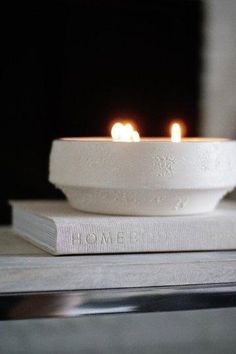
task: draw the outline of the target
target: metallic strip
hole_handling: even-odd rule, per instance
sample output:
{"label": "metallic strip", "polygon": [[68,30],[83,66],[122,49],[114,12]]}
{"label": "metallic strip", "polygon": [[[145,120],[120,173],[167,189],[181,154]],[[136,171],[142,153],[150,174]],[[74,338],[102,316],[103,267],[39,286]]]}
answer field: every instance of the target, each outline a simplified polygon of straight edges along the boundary
{"label": "metallic strip", "polygon": [[236,307],[236,283],[226,284],[164,287],[115,289],[60,291],[48,292],[2,293],[0,296],[0,320],[11,320],[41,318],[77,317],[88,315],[131,313],[163,312],[168,311],[179,311]]}

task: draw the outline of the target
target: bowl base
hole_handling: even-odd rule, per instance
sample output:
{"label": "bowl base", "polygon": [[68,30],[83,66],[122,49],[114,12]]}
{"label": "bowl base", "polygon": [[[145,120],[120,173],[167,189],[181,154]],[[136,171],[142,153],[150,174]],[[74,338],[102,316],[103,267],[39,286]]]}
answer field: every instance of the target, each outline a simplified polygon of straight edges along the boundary
{"label": "bowl base", "polygon": [[69,203],[75,208],[81,211],[103,214],[118,215],[156,216],[179,215],[189,215],[209,212],[213,210],[219,201],[228,191],[227,189],[171,189],[173,190],[164,189],[148,190],[150,189],[134,190],[108,189],[80,187],[58,186],[64,193],[68,199]]}

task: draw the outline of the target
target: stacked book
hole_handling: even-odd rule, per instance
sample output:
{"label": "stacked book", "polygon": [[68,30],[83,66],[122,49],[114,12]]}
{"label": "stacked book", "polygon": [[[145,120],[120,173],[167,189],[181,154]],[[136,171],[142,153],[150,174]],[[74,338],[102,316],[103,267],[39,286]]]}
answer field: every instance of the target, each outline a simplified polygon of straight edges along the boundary
{"label": "stacked book", "polygon": [[14,230],[25,239],[52,255],[61,257],[50,257],[58,260],[51,263],[53,268],[58,267],[58,273],[63,267],[67,267],[69,278],[70,270],[77,287],[84,289],[93,288],[109,288],[178,285],[232,282],[236,281],[236,219],[236,203],[231,201],[223,201],[214,212],[195,216],[150,217],[97,215],[80,212],[74,209],[65,201],[13,201],[12,205]]}

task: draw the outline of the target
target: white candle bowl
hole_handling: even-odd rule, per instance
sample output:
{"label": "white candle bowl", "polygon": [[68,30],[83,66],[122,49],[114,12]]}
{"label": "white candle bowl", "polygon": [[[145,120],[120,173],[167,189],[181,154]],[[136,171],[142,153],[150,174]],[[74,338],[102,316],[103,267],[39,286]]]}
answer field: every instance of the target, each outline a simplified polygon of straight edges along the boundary
{"label": "white candle bowl", "polygon": [[174,143],[167,139],[157,138],[145,138],[138,142],[115,142],[110,139],[102,138],[66,138],[53,141],[50,159],[50,169],[49,180],[63,191],[71,205],[75,208],[83,211],[97,213],[123,215],[181,215],[203,213],[212,211],[223,196],[234,188],[236,184],[236,142],[224,139],[201,139],[195,138],[184,139],[178,143]]}

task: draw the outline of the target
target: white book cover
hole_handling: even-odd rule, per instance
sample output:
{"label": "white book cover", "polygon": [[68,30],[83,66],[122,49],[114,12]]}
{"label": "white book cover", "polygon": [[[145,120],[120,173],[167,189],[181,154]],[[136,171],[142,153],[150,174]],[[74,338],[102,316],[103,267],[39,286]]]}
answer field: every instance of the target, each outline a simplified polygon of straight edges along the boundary
{"label": "white book cover", "polygon": [[213,213],[190,216],[153,217],[127,216],[112,216],[83,213],[70,207],[66,201],[11,201],[13,212],[13,227],[21,236],[41,248],[55,255],[114,253],[179,252],[188,251],[223,250],[231,250],[236,249],[236,203],[231,201],[223,201]]}
{"label": "white book cover", "polygon": [[182,252],[139,254],[76,255],[55,257],[24,240],[8,228],[0,228],[0,292],[25,292],[63,290],[141,287],[205,284],[236,283],[236,251],[198,252]]}

